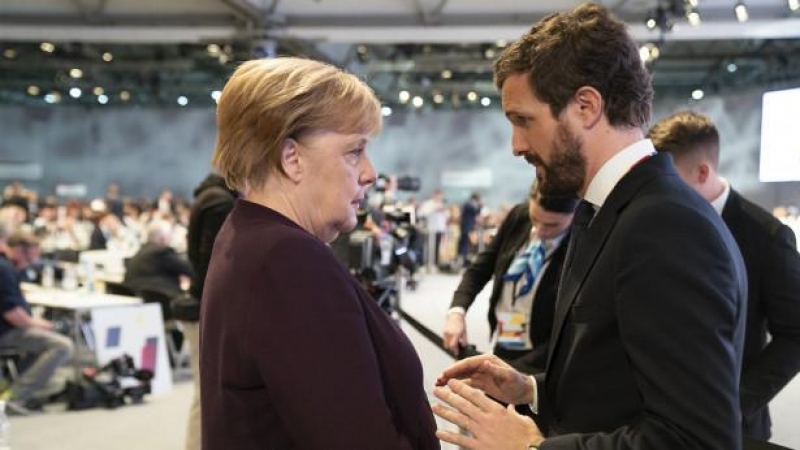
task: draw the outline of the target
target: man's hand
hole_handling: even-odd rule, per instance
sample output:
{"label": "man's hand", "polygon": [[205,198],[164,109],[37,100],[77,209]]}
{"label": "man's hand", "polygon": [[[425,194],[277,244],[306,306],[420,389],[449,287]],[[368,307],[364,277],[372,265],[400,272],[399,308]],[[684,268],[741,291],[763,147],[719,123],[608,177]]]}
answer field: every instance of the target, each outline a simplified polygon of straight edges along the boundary
{"label": "man's hand", "polygon": [[530,403],[533,399],[533,383],[530,377],[518,372],[507,363],[492,355],[486,354],[465,359],[454,364],[445,370],[436,382],[436,386],[444,386],[452,379],[462,380],[468,385],[481,390],[490,396],[498,400],[512,405]]}
{"label": "man's hand", "polygon": [[445,387],[434,388],[434,395],[451,408],[436,403],[432,408],[436,415],[468,431],[471,434],[467,436],[444,430],[438,430],[436,434],[439,439],[469,449],[491,450],[496,449],[524,449],[530,444],[539,444],[544,440],[540,430],[531,419],[518,414],[512,405],[505,407],[487,397],[481,392],[457,380],[450,380]]}
{"label": "man's hand", "polygon": [[453,353],[453,355],[458,355],[459,345],[466,346],[468,342],[467,337],[465,318],[463,313],[459,311],[452,311],[447,314],[444,327],[443,338],[445,347]]}

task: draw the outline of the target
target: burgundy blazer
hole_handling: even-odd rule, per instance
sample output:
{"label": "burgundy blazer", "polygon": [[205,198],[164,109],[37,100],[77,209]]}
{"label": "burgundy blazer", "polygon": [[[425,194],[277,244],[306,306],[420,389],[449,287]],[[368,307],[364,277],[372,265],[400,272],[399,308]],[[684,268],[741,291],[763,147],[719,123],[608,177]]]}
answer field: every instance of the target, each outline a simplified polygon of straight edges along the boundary
{"label": "burgundy blazer", "polygon": [[439,449],[435,433],[436,427],[423,386],[422,365],[409,340],[332,254],[328,247],[289,219],[268,208],[250,202],[239,200],[217,236],[207,276],[201,310],[201,387],[203,443],[204,450],[293,449]]}

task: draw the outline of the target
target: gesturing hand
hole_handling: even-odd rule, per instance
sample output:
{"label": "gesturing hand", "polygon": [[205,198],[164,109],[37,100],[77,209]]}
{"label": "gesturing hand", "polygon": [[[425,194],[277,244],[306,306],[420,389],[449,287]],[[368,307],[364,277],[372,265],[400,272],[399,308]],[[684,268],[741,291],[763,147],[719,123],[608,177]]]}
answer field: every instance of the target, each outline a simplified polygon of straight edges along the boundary
{"label": "gesturing hand", "polygon": [[450,380],[445,387],[434,388],[434,395],[447,405],[437,404],[432,407],[436,415],[468,431],[471,434],[467,436],[444,430],[437,430],[437,437],[442,440],[469,449],[491,450],[496,449],[522,449],[533,443],[540,443],[543,439],[542,435],[535,423],[529,418],[519,415],[512,405],[505,407],[490,399],[480,391],[470,387],[460,380]]}
{"label": "gesturing hand", "polygon": [[533,384],[529,377],[518,372],[512,367],[494,355],[481,355],[475,357],[467,358],[454,364],[445,370],[436,382],[437,386],[444,386],[451,379],[463,380],[468,385],[479,389],[496,399],[509,404],[522,404],[532,402]]}

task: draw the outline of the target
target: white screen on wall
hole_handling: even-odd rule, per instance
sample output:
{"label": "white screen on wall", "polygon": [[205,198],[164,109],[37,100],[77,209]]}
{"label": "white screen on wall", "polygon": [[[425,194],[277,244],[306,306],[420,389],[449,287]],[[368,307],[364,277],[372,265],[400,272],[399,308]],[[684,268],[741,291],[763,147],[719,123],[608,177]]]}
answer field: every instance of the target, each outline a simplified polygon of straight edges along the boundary
{"label": "white screen on wall", "polygon": [[796,89],[768,92],[763,95],[759,178],[761,182],[800,181],[800,116],[800,88]]}

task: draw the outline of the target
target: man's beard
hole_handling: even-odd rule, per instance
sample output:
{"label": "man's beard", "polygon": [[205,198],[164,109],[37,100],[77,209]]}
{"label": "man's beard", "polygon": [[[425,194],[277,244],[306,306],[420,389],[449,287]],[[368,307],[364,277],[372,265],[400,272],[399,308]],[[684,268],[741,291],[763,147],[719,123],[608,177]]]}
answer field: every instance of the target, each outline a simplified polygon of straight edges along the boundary
{"label": "man's beard", "polygon": [[534,162],[537,168],[536,173],[539,184],[539,189],[542,194],[550,196],[575,196],[583,189],[587,170],[586,160],[582,153],[582,141],[572,133],[563,123],[559,121],[557,138],[553,145],[552,158],[550,162],[546,164],[540,159]]}

